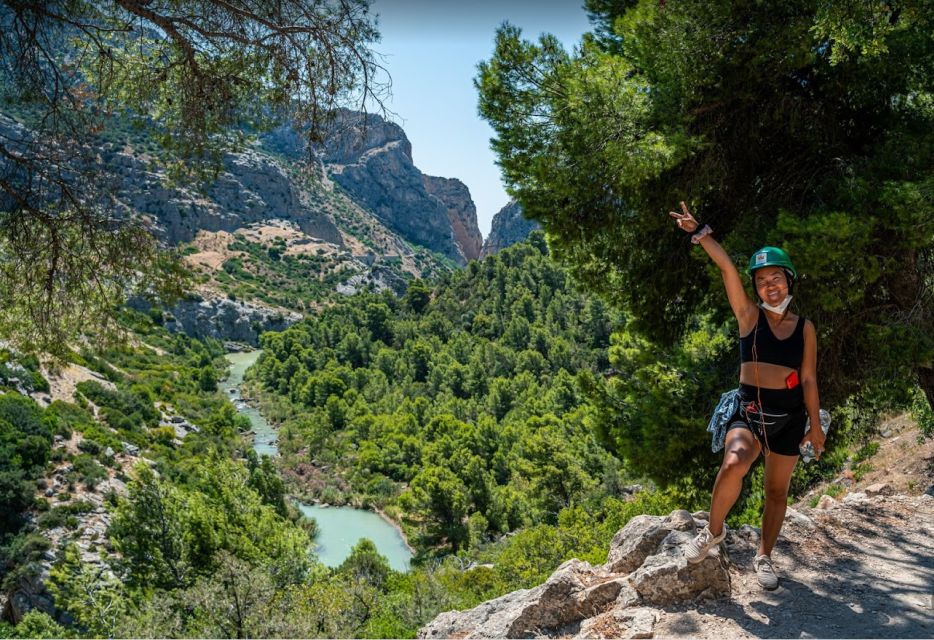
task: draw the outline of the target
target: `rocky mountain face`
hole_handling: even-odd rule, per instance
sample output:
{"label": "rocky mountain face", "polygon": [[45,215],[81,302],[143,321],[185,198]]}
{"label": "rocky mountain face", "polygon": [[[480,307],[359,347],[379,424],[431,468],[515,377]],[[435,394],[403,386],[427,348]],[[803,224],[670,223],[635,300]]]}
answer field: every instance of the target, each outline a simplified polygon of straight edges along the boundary
{"label": "rocky mountain face", "polygon": [[193,193],[187,189],[163,187],[163,176],[147,171],[140,160],[124,153],[115,153],[109,163],[123,178],[123,198],[128,206],[140,213],[150,215],[169,242],[175,244],[192,240],[199,229],[233,231],[248,224],[274,218],[293,221],[307,234],[340,245],[341,236],[333,221],[325,214],[312,208],[302,199],[302,194],[280,165],[267,156],[251,151],[242,153],[226,154],[223,161],[223,170],[205,194]]}
{"label": "rocky mountain face", "polygon": [[[477,227],[475,209],[467,191],[439,184],[437,179],[425,176],[413,164],[410,143],[401,127],[376,115],[345,111],[320,149],[321,158],[331,179],[345,190],[352,198],[374,214],[382,223],[408,240],[442,254],[464,265],[476,241],[470,232]],[[460,236],[472,244],[465,248],[458,241],[454,225],[465,227]],[[442,193],[441,198],[433,194],[432,190]]]}
{"label": "rocky mountain face", "polygon": [[[233,300],[217,297],[206,298],[199,295],[192,295],[178,302],[169,310],[164,319],[164,325],[167,330],[174,333],[183,333],[198,339],[211,338],[248,344],[254,346],[259,346],[259,335],[265,331],[282,331],[302,319],[300,314],[279,309],[272,309],[253,303]],[[135,298],[128,301],[128,306],[143,312],[149,312],[149,305],[144,299]]]}
{"label": "rocky mountain face", "polygon": [[526,239],[530,233],[541,226],[535,221],[527,219],[523,216],[521,206],[515,202],[511,202],[494,215],[491,227],[491,232],[482,246],[481,257],[492,255],[510,246]]}
{"label": "rocky mountain face", "polygon": [[423,183],[427,191],[432,195],[441,200],[448,209],[448,216],[454,235],[454,240],[467,260],[479,259],[482,248],[483,240],[477,221],[476,207],[471,197],[467,186],[457,179],[423,175]]}
{"label": "rocky mountain face", "polygon": [[[168,181],[166,170],[154,157],[116,145],[102,145],[99,154],[101,167],[107,172],[99,178],[107,182],[118,204],[125,212],[133,212],[148,217],[156,234],[169,244],[174,245],[191,241],[199,230],[218,231],[233,231],[254,222],[275,218],[293,221],[307,234],[341,245],[341,236],[332,219],[310,205],[302,191],[287,174],[281,165],[268,156],[249,149],[239,153],[227,153],[222,160],[222,167],[214,182],[202,190],[202,185]],[[0,114],[0,135],[9,140],[27,140],[30,136],[28,129],[13,119]]]}
{"label": "rocky mountain face", "polygon": [[[313,157],[305,152],[303,138],[290,127],[284,126],[261,137],[259,144],[240,152],[225,154],[217,179],[208,185],[172,183],[161,161],[149,153],[157,144],[142,142],[151,149],[134,149],[132,144],[103,144],[99,153],[100,162],[119,207],[148,217],[156,233],[172,246],[191,241],[199,230],[230,231],[273,218],[293,222],[307,235],[342,246],[342,236],[332,212],[320,207],[320,194],[308,193],[309,181],[300,180],[293,167],[286,166],[290,160],[301,161],[321,188],[328,189],[333,180],[358,205],[376,217],[385,227],[407,241],[428,248],[463,264],[478,256],[482,241],[476,219],[476,210],[466,186],[458,180],[426,176],[413,165],[410,143],[401,127],[376,115],[344,111]],[[0,113],[0,135],[11,141],[32,139],[29,129],[12,117]]]}

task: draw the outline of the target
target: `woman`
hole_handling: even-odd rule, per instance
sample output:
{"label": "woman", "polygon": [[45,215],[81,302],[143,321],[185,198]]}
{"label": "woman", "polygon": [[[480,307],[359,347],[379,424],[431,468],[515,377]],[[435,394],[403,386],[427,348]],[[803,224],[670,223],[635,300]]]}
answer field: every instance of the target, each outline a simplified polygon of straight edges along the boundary
{"label": "woman", "polygon": [[[722,464],[714,485],[708,524],[686,548],[685,556],[692,564],[701,561],[726,535],[725,518],[739,496],[744,477],[760,454],[764,454],[766,502],[763,514],[759,549],[753,565],[762,588],[775,589],[779,583],[770,557],[784,519],[790,479],[799,455],[799,446],[810,440],[818,459],[824,449],[825,434],[820,427],[816,366],[816,333],[813,324],[789,311],[790,294],[797,274],[787,254],[779,248],[765,247],[754,253],[748,266],[759,302],[752,301],[745,291],[738,271],[723,248],[716,242],[708,225],[700,226],[682,201],[682,213],[670,212],[680,228],[692,235],[692,241],[702,247],[720,269],[728,299],[739,326],[741,363],[740,374],[740,409],[728,427]],[[811,428],[805,435],[803,430],[809,416]]]}

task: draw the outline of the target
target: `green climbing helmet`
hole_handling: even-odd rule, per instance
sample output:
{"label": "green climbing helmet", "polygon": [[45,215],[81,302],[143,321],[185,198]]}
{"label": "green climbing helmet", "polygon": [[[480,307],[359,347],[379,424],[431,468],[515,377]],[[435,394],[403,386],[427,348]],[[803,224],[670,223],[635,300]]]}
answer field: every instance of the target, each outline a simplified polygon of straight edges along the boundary
{"label": "green climbing helmet", "polygon": [[756,270],[764,267],[771,266],[781,267],[789,271],[792,277],[797,280],[797,272],[788,255],[783,249],[770,246],[766,246],[755,252],[751,257],[749,263],[748,272],[751,274]]}

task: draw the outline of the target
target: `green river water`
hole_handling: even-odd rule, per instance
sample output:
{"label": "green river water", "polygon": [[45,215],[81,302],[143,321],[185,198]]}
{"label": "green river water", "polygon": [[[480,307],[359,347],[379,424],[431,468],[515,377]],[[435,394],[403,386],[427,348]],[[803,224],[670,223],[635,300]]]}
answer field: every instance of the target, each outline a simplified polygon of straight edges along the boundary
{"label": "green river water", "polygon": [[[344,507],[326,507],[298,502],[298,506],[302,514],[317,521],[319,531],[316,541],[316,552],[320,560],[328,566],[337,566],[349,555],[353,546],[362,538],[366,537],[373,541],[380,553],[387,557],[392,568],[401,571],[408,571],[411,553],[400,532],[390,523],[372,511]],[[256,409],[242,401],[239,389],[245,372],[258,358],[261,350],[226,354],[231,366],[229,376],[219,386],[235,405],[240,413],[250,420],[254,434],[254,447],[257,453],[274,457],[278,455],[277,438],[276,432]]]}

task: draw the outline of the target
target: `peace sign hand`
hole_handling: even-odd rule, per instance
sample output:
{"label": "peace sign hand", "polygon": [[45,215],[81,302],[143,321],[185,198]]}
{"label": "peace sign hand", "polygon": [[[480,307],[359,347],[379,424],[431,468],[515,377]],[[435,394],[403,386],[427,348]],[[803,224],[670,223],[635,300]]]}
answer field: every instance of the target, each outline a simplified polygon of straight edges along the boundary
{"label": "peace sign hand", "polygon": [[687,206],[683,200],[680,203],[683,213],[683,215],[673,211],[669,211],[669,215],[675,219],[680,229],[684,230],[688,233],[693,233],[698,229],[699,224],[689,211]]}

